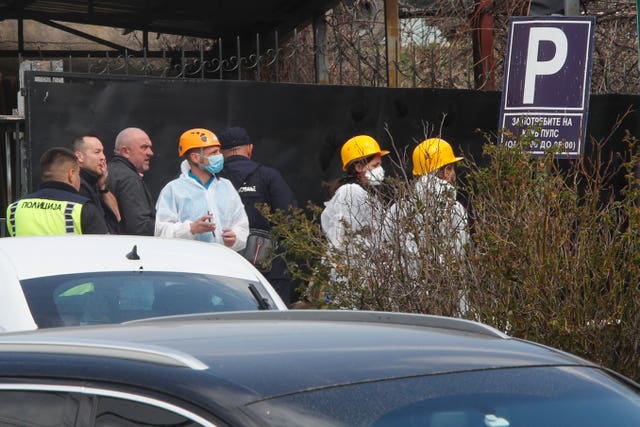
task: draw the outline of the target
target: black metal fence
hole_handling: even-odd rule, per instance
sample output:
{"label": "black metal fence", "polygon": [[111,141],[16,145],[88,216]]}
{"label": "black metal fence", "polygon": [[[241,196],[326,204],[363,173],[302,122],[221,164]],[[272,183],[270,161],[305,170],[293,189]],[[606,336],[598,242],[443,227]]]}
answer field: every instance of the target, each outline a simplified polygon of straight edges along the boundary
{"label": "black metal fence", "polygon": [[[469,89],[485,89],[475,87],[471,36],[449,40],[435,31],[430,35],[419,38],[404,36],[403,41],[394,47],[398,60],[391,64],[393,80],[389,81],[388,60],[383,36],[370,35],[353,39],[335,33],[327,42],[320,44],[314,38],[311,29],[300,32],[296,31],[282,42],[277,32],[267,37],[258,34],[251,40],[238,38],[230,43],[221,39],[201,43],[197,46],[179,49],[107,51],[74,52],[41,52],[21,56],[20,60],[62,59],[67,72],[103,75],[136,75],[181,78],[237,80],[381,87]],[[592,94],[635,94],[640,92],[640,81],[636,45],[617,46],[617,53],[597,44],[593,63]],[[495,65],[490,76],[500,91],[503,65],[502,45],[497,45]]]}
{"label": "black metal fence", "polygon": [[[157,34],[154,40],[140,39],[134,32],[128,33],[129,38],[115,46],[127,46],[130,50],[47,50],[68,45],[40,40],[19,46],[22,59],[64,59],[65,72],[99,74],[135,74],[147,76],[301,83],[315,83],[375,87],[428,88],[500,90],[504,65],[503,61],[510,17],[528,13],[532,3],[527,0],[492,2],[492,7],[486,10],[473,0],[401,2],[398,42],[395,46],[386,46],[386,20],[383,2],[379,0],[345,0],[336,3],[335,7],[305,26],[284,34],[275,31],[214,39],[201,39]],[[640,73],[638,62],[637,10],[633,1],[585,0],[580,2],[582,16],[596,16],[596,38],[592,77],[592,94],[640,94]],[[492,34],[492,59],[474,57],[473,39],[478,37],[479,32]],[[0,56],[8,56],[13,52],[2,50]],[[474,75],[474,67],[476,72],[483,71],[486,75]],[[489,17],[489,25],[479,17]]]}

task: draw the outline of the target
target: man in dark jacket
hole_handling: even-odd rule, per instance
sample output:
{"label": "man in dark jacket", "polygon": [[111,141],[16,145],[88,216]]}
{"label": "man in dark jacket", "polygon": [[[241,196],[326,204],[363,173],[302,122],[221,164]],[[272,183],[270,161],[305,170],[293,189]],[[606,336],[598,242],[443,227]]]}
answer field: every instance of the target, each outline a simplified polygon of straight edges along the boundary
{"label": "man in dark jacket", "polygon": [[148,135],[142,129],[130,127],[121,131],[116,138],[114,151],[115,155],[108,165],[107,186],[117,199],[121,217],[121,225],[122,233],[136,235],[154,235],[155,227],[155,203],[147,186],[143,179],[144,173],[148,171],[150,166],[150,159],[153,155],[152,143]]}
{"label": "man in dark jacket", "polygon": [[80,165],[80,175],[81,181],[80,194],[93,201],[103,215],[107,226],[111,234],[119,234],[120,220],[120,214],[116,198],[110,191],[106,184],[108,173],[105,156],[102,143],[99,138],[93,135],[86,135],[77,137],[73,141],[73,149]]}
{"label": "man in dark jacket", "polygon": [[[253,151],[253,145],[245,129],[238,127],[232,127],[224,130],[218,136],[225,159],[221,176],[230,180],[240,195],[248,217],[250,229],[271,230],[271,225],[256,206],[256,204],[267,204],[271,211],[281,210],[286,212],[297,206],[294,194],[282,176],[277,170],[263,165],[251,159]],[[297,300],[295,287],[286,271],[284,261],[278,257],[273,262],[270,270],[263,273],[279,294],[285,303],[289,305]]]}
{"label": "man in dark jacket", "polygon": [[102,215],[93,202],[79,194],[80,182],[80,168],[75,154],[69,148],[55,147],[48,150],[41,156],[40,161],[42,180],[39,190],[26,196],[11,204],[7,209],[7,228],[10,236],[49,235],[78,234],[104,234],[108,231]]}

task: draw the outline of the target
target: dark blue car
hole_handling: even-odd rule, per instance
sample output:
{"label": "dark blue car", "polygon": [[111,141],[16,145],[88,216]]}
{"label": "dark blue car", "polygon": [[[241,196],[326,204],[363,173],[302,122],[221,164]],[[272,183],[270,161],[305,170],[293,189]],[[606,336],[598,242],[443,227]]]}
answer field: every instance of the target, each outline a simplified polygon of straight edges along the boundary
{"label": "dark blue car", "polygon": [[136,321],[124,324],[48,329],[0,336],[0,426],[90,426],[99,427],[166,426],[416,426],[439,427],[640,427],[640,398],[638,385],[620,375],[572,355],[537,344],[512,338],[483,324],[452,318],[379,312],[301,311],[263,311],[204,314]]}

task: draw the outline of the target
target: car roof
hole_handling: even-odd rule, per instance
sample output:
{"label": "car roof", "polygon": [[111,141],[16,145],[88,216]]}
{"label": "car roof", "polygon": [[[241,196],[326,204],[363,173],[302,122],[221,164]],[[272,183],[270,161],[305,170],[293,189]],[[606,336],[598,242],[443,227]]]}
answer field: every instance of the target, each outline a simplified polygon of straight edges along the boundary
{"label": "car roof", "polygon": [[[124,360],[135,367],[122,374],[121,380],[176,394],[182,394],[195,402],[208,402],[213,392],[217,400],[237,405],[273,396],[337,385],[462,371],[534,366],[595,365],[572,355],[536,344],[511,338],[485,325],[465,320],[432,316],[377,312],[317,310],[292,310],[279,312],[234,312],[137,321],[126,324],[75,328],[60,328],[0,336],[0,375],[34,374],[24,362],[26,356],[40,358],[37,365],[52,377],[57,375],[72,378],[80,372],[96,380],[107,381],[118,377],[117,369],[104,369],[91,369],[87,360],[111,358],[111,362]],[[167,381],[168,374],[159,375],[161,381],[148,374],[150,366],[180,376],[181,380]],[[14,365],[5,363],[11,353],[17,359]],[[74,358],[81,358],[83,363],[73,363]],[[199,386],[185,386],[190,381]]]}
{"label": "car roof", "polygon": [[[171,239],[148,236],[114,235],[66,235],[62,236],[37,236],[0,238],[0,264],[5,268],[12,267],[19,280],[51,275],[101,271],[128,271],[133,270],[187,272],[231,276],[249,280],[257,280],[255,269],[247,268],[250,264],[234,251],[221,245],[181,239]],[[135,247],[138,258],[129,255]]]}

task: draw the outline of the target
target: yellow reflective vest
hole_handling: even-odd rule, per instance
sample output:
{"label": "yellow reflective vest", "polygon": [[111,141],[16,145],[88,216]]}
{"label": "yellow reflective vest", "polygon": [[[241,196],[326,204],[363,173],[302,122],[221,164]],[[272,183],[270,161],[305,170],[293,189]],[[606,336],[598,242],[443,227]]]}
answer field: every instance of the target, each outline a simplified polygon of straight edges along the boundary
{"label": "yellow reflective vest", "polygon": [[82,234],[81,219],[81,215],[83,204],[73,202],[39,198],[25,198],[10,204],[7,210],[7,228],[10,236],[51,235],[76,234]]}

